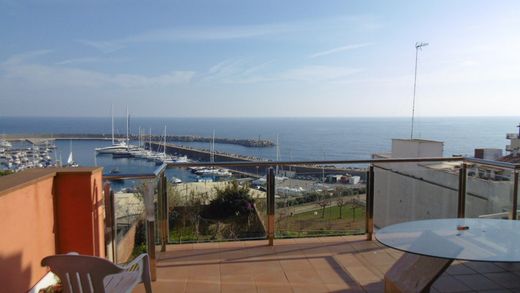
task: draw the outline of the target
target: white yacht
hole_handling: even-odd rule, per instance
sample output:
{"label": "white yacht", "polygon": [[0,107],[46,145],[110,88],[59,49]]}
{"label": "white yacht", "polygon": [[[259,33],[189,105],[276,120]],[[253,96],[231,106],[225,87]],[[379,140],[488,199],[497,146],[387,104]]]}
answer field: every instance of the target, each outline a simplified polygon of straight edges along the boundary
{"label": "white yacht", "polygon": [[127,137],[125,142],[125,140],[121,140],[115,141],[114,132],[114,121],[113,106],[112,108],[112,145],[110,146],[105,147],[95,148],[95,151],[100,154],[109,154],[120,153],[125,150],[128,150],[136,147],[129,144],[129,120],[128,107],[127,110]]}

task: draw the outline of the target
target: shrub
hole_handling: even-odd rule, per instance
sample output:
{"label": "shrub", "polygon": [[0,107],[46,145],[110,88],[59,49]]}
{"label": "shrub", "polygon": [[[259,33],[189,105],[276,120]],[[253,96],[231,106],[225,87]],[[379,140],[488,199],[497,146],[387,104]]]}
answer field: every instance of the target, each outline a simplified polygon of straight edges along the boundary
{"label": "shrub", "polygon": [[246,216],[255,210],[254,209],[253,200],[249,194],[249,186],[241,186],[235,181],[223,188],[216,188],[216,197],[210,201],[209,205],[206,206],[202,212],[203,213],[203,217],[211,219],[223,219],[236,216]]}

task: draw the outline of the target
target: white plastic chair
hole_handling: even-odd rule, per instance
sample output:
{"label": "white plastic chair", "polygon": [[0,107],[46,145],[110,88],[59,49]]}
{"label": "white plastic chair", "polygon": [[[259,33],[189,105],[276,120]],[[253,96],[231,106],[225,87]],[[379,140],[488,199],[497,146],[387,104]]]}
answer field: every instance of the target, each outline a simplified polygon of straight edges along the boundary
{"label": "white plastic chair", "polygon": [[121,266],[113,263],[105,259],[93,256],[80,255],[75,253],[64,254],[45,257],[41,262],[42,266],[47,266],[60,278],[65,293],[100,293],[125,292],[130,293],[135,286],[140,283],[144,283],[145,289],[147,293],[152,293],[149,263],[149,258],[147,254],[142,254],[127,264]]}

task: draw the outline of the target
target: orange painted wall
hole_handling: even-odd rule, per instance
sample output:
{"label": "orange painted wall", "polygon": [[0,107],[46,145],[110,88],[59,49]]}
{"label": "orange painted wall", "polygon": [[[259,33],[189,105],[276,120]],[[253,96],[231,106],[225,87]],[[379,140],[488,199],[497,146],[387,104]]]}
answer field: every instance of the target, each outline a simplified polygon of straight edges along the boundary
{"label": "orange painted wall", "polygon": [[104,242],[104,209],[102,203],[102,170],[98,168],[79,168],[77,169],[34,169],[7,176],[0,177],[0,292],[25,292],[31,288],[47,273],[47,268],[41,267],[40,262],[43,257],[50,255],[72,251],[90,255],[105,256]]}
{"label": "orange painted wall", "polygon": [[55,242],[52,186],[53,188],[53,177],[49,177],[33,184],[0,196],[0,292],[25,292],[35,284],[47,272],[47,268],[41,267],[40,262],[43,257],[55,253]]}
{"label": "orange painted wall", "polygon": [[102,190],[102,173],[100,168],[97,171],[87,174],[80,172],[65,172],[57,174],[55,181],[58,241],[57,253],[67,253],[73,251],[83,254],[105,257],[104,240],[104,224]]}

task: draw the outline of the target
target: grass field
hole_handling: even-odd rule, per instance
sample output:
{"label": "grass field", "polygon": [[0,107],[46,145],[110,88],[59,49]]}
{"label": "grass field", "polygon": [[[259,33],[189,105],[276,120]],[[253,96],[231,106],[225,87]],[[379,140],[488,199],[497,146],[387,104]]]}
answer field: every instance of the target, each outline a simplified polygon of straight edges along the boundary
{"label": "grass field", "polygon": [[357,233],[362,233],[365,228],[365,207],[356,207],[355,209],[350,205],[345,205],[341,210],[342,217],[340,217],[340,208],[337,206],[326,207],[322,218],[322,209],[318,207],[317,210],[291,215],[290,210],[278,209],[277,214],[276,226],[277,234],[281,237],[300,237],[316,235],[329,235],[327,234],[341,235]]}

